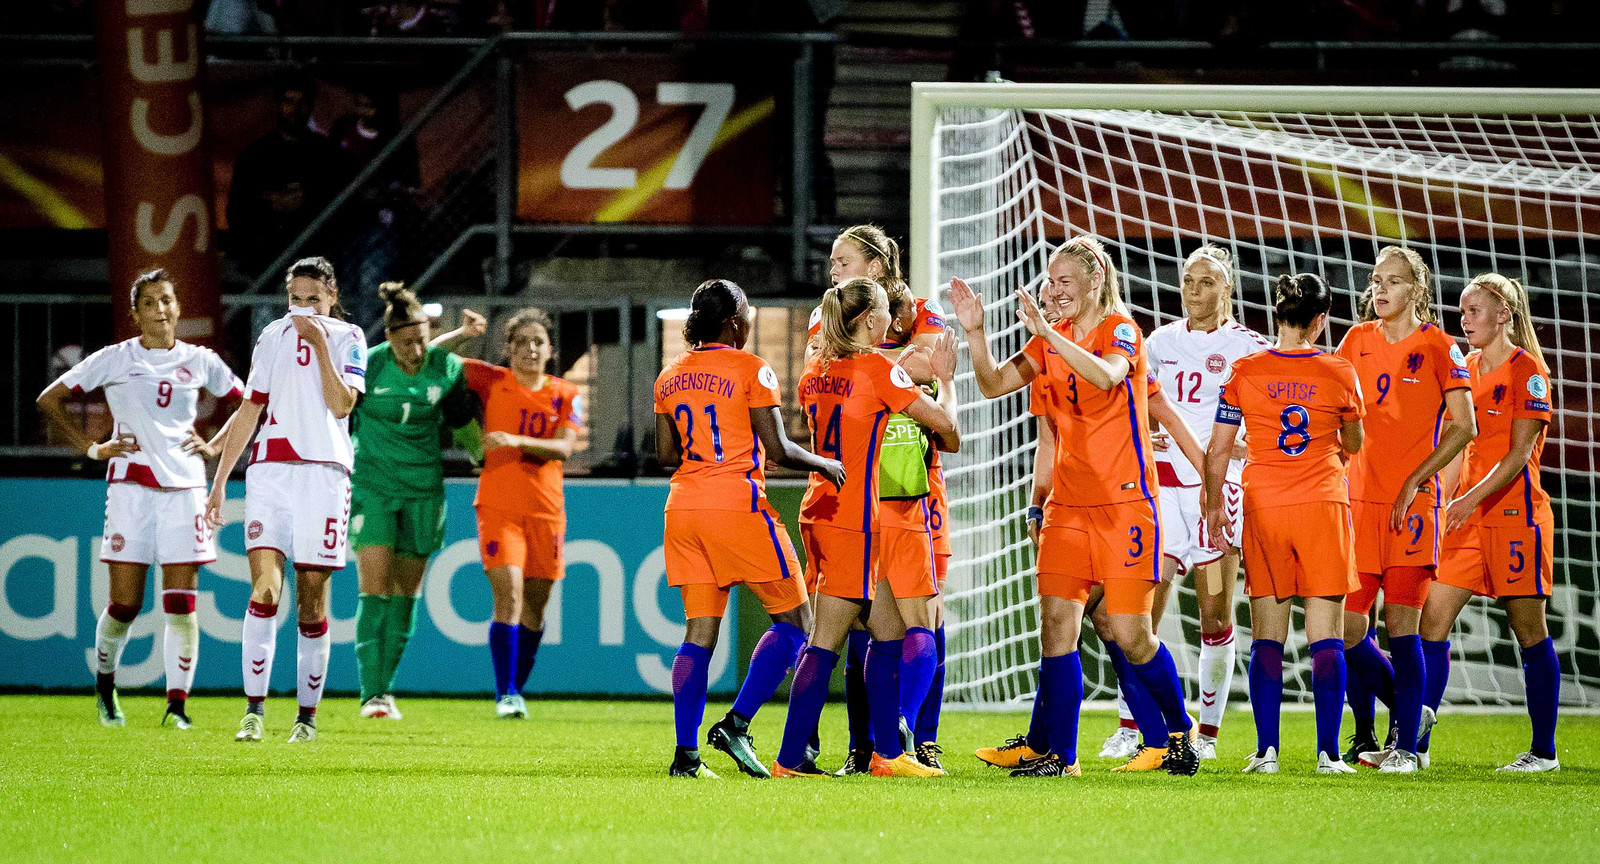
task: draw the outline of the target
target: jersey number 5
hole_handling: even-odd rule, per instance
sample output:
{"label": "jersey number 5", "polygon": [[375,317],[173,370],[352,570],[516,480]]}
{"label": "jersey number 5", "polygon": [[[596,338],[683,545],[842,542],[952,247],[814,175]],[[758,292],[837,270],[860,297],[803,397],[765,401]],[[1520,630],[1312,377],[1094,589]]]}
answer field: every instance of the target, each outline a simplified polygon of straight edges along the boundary
{"label": "jersey number 5", "polygon": [[309,366],[311,361],[312,350],[310,346],[303,337],[297,337],[296,359],[299,366]]}

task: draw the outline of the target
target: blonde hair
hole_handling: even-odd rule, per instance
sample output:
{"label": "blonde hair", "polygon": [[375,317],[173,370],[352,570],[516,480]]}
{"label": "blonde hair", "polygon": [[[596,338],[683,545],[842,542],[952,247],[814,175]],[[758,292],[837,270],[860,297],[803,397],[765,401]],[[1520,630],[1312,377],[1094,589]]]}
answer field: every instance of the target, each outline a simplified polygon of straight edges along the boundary
{"label": "blonde hair", "polygon": [[406,288],[404,282],[392,281],[381,283],[378,287],[378,294],[385,304],[384,322],[386,331],[426,323],[430,320],[414,292]]}
{"label": "blonde hair", "polygon": [[1474,277],[1467,287],[1480,287],[1492,293],[1512,313],[1509,328],[1510,342],[1543,360],[1542,351],[1531,316],[1527,291],[1520,281],[1497,273],[1484,273]]}
{"label": "blonde hair", "polygon": [[1128,308],[1122,296],[1117,272],[1114,264],[1099,240],[1089,235],[1080,235],[1069,240],[1053,251],[1047,264],[1052,263],[1060,257],[1075,261],[1092,278],[1098,271],[1102,277],[1097,305],[1102,316],[1113,312],[1123,315],[1129,315]]}
{"label": "blonde hair", "polygon": [[817,353],[824,363],[872,350],[875,346],[857,341],[851,330],[851,323],[873,308],[878,291],[882,286],[874,280],[864,277],[855,277],[828,289],[822,297],[820,343]]}
{"label": "blonde hair", "polygon": [[1234,271],[1234,260],[1231,250],[1216,244],[1208,243],[1195,250],[1185,260],[1184,269],[1199,259],[1209,260],[1221,270],[1229,288],[1223,295],[1224,306],[1220,315],[1223,320],[1234,321],[1233,304],[1233,290],[1237,282]]}
{"label": "blonde hair", "polygon": [[891,303],[902,294],[910,291],[902,272],[900,259],[901,255],[898,243],[880,227],[872,224],[862,224],[848,227],[838,235],[838,239],[847,239],[870,261],[877,260],[883,269],[877,280],[890,295]]}
{"label": "blonde hair", "polygon": [[[1431,270],[1421,256],[1412,249],[1396,246],[1385,246],[1380,249],[1374,262],[1374,270],[1388,258],[1398,256],[1404,259],[1411,272],[1413,287],[1410,297],[1411,308],[1422,323],[1438,324],[1438,318],[1434,303],[1433,280]],[[1372,280],[1361,298],[1360,316],[1363,321],[1377,320],[1373,302]]]}

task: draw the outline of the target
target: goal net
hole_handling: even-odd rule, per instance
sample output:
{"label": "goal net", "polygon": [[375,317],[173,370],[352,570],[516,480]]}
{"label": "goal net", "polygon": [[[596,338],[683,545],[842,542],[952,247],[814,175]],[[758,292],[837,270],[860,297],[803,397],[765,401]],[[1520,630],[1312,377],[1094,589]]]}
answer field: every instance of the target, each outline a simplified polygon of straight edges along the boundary
{"label": "goal net", "polygon": [[[1563,673],[1563,704],[1600,707],[1600,616],[1596,561],[1596,337],[1600,335],[1600,240],[1600,133],[1593,92],[1318,88],[1210,88],[917,84],[913,112],[913,277],[920,290],[942,293],[955,275],[966,279],[986,302],[991,350],[1002,358],[1021,348],[1028,336],[1016,319],[1013,290],[1037,291],[1050,250],[1067,237],[1088,232],[1104,240],[1124,278],[1124,294],[1146,332],[1182,314],[1179,269],[1186,254],[1207,241],[1233,249],[1238,269],[1234,308],[1243,323],[1270,337],[1270,285],[1284,272],[1316,272],[1339,292],[1325,344],[1330,349],[1353,321],[1378,248],[1395,243],[1417,250],[1433,269],[1446,331],[1460,335],[1455,302],[1472,275],[1493,270],[1528,284],[1540,338],[1557,387],[1542,476],[1556,512],[1554,591],[1547,612]],[[955,549],[948,588],[947,701],[976,708],[1018,707],[1032,699],[1038,655],[1032,548],[1022,523],[1031,481],[1035,430],[1024,393],[983,400],[965,360],[958,381],[964,450],[946,461]],[[1462,613],[1452,637],[1452,670],[1446,702],[1458,706],[1509,706],[1524,700],[1518,647],[1500,608],[1479,598]],[[1170,601],[1161,630],[1194,694],[1199,640],[1194,589],[1184,583]],[[1298,606],[1285,669],[1287,699],[1311,702],[1310,669]],[[1115,698],[1109,661],[1087,627],[1083,646],[1088,698]],[[1250,620],[1241,585],[1236,595],[1240,651],[1235,696],[1245,694]]]}

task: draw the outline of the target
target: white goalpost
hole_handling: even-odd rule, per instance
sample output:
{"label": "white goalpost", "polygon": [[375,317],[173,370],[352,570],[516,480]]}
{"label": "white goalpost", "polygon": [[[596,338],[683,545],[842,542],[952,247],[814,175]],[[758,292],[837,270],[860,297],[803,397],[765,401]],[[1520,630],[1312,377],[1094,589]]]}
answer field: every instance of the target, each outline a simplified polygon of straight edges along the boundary
{"label": "white goalpost", "polygon": [[[1182,314],[1178,269],[1185,255],[1205,241],[1232,247],[1240,272],[1234,303],[1243,323],[1269,336],[1271,281],[1284,272],[1316,272],[1338,291],[1329,348],[1353,320],[1378,247],[1394,244],[1416,249],[1433,269],[1446,332],[1460,334],[1455,302],[1473,274],[1496,271],[1528,284],[1539,335],[1557,390],[1543,465],[1557,523],[1550,628],[1561,660],[1563,705],[1600,707],[1600,594],[1595,553],[1597,478],[1597,346],[1600,336],[1600,243],[1600,90],[1574,90],[933,83],[912,85],[911,284],[935,297],[958,275],[984,297],[993,352],[1002,358],[1021,348],[1027,335],[1015,317],[1014,289],[1037,290],[1049,251],[1069,236],[1090,232],[1104,241],[1124,276],[1124,293],[1146,332]],[[1024,393],[984,401],[964,360],[958,379],[964,450],[946,461],[954,552],[948,588],[947,700],[951,705],[995,709],[1022,706],[1032,698],[1038,653],[1032,550],[1022,523],[1031,481],[1035,431]],[[1455,706],[1521,706],[1524,697],[1517,647],[1501,610],[1480,598],[1465,609],[1452,636],[1452,673],[1445,701]],[[1185,583],[1171,600],[1161,631],[1192,688],[1199,643],[1193,590]],[[1286,658],[1286,699],[1310,702],[1310,669],[1302,636],[1296,635]],[[1114,698],[1108,662],[1086,627],[1084,661],[1090,698]],[[1241,585],[1236,595],[1241,671],[1248,654],[1248,614]],[[1234,675],[1235,696],[1245,693],[1247,675]]]}

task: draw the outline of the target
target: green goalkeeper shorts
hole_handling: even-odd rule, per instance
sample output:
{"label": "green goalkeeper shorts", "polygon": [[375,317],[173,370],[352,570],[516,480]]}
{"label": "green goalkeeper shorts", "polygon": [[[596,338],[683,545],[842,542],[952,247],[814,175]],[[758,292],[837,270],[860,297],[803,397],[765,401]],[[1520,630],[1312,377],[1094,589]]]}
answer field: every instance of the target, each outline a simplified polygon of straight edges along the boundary
{"label": "green goalkeeper shorts", "polygon": [[441,548],[443,542],[446,508],[443,496],[420,499],[393,499],[376,492],[354,488],[352,492],[349,534],[351,548],[357,550],[371,546],[389,546],[397,554],[420,559],[427,559]]}

